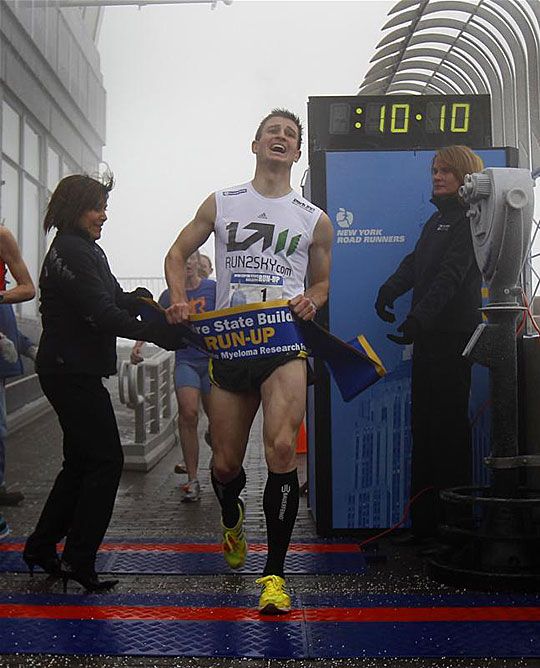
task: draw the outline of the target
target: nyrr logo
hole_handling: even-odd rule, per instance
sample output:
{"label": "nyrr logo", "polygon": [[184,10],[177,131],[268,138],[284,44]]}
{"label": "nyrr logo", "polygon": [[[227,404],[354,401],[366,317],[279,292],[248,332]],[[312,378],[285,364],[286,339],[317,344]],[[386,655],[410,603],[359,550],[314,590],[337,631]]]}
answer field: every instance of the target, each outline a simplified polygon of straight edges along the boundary
{"label": "nyrr logo", "polygon": [[[228,231],[227,252],[238,251],[244,251],[252,246],[262,240],[262,252],[271,247],[274,242],[274,237],[275,227],[272,223],[251,222],[242,229],[242,233],[246,230],[252,230],[254,231],[242,240],[237,239],[239,224],[238,222],[231,222],[225,227]],[[280,232],[275,243],[274,250],[275,254],[279,253],[286,248],[286,257],[291,256],[297,249],[302,235],[296,235],[292,237],[287,245],[289,229]]]}
{"label": "nyrr logo", "polygon": [[352,212],[340,207],[336,215],[336,222],[340,228],[350,228],[353,223],[354,217]]}

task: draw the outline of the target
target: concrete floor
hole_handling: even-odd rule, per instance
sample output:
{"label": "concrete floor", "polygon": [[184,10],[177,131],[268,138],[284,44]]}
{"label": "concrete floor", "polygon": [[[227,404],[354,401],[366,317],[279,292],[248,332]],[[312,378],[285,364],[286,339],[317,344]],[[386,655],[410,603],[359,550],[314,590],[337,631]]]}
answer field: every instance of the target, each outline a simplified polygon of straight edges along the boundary
{"label": "concrete floor", "polygon": [[[179,459],[179,448],[175,448],[149,473],[124,472],[111,525],[107,537],[168,538],[178,541],[187,536],[215,540],[219,534],[219,511],[209,480],[208,463],[210,451],[201,439],[201,481],[203,496],[199,504],[181,504],[179,486],[186,478],[173,473],[173,466]],[[26,496],[19,508],[2,508],[15,536],[26,536],[34,526],[61,462],[61,434],[55,415],[51,412],[8,437],[7,474],[9,486],[19,486]],[[287,578],[292,593],[415,593],[422,594],[452,592],[456,590],[434,583],[427,578],[422,561],[416,556],[414,548],[397,548],[384,538],[376,547],[387,559],[371,564],[364,575],[297,575]],[[299,668],[328,666],[328,660],[307,660],[184,658],[103,657],[36,655],[0,656],[0,667],[45,666],[98,668],[103,666],[216,667],[276,668],[280,666]],[[117,593],[164,593],[175,594],[203,592],[259,593],[253,576],[232,573],[228,575],[199,576],[121,575]],[[331,665],[382,668],[393,666],[488,668],[540,667],[540,660],[498,659],[486,658],[477,659],[364,659],[334,659]],[[263,536],[265,531],[262,504],[262,492],[266,474],[261,448],[260,423],[254,425],[246,462],[248,485],[246,492],[248,510],[246,524],[248,536]],[[31,579],[27,574],[0,574],[0,592],[47,592],[46,578],[37,576]],[[313,538],[316,532],[303,496],[293,539]],[[201,423],[201,434],[206,426]]]}

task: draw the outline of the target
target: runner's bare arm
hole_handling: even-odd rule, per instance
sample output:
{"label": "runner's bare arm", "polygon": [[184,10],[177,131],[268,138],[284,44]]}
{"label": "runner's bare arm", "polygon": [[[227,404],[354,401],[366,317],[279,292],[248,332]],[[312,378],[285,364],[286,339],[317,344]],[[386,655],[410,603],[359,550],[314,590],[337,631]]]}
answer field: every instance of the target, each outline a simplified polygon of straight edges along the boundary
{"label": "runner's bare arm", "polygon": [[332,242],[333,238],[333,229],[332,224],[327,214],[323,212],[320,217],[315,227],[313,239],[309,252],[309,258],[307,278],[308,287],[303,295],[299,295],[290,300],[290,305],[296,316],[309,321],[314,318],[317,310],[326,303],[328,297]]}
{"label": "runner's bare arm", "polygon": [[213,231],[216,215],[215,195],[211,194],[200,206],[195,216],[182,230],[168,252],[165,259],[165,275],[170,294],[171,305],[166,311],[166,316],[169,323],[174,324],[186,321],[190,315],[185,290],[185,260],[205,242]]}
{"label": "runner's bare arm", "polygon": [[0,230],[0,256],[7,266],[16,283],[15,287],[2,292],[4,303],[17,303],[27,301],[31,299],[35,296],[35,288],[31,277],[27,267],[21,255],[19,248],[15,239],[8,229],[2,227]]}

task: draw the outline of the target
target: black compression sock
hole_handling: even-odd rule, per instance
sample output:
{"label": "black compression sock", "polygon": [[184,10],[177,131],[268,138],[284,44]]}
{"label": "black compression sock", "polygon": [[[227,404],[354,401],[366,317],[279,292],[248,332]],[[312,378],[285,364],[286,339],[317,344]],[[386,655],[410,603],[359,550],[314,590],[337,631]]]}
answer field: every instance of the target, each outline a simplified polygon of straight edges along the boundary
{"label": "black compression sock", "polygon": [[263,575],[276,575],[283,576],[285,558],[298,510],[299,500],[299,486],[297,473],[296,469],[291,472],[280,474],[269,471],[263,498],[263,506],[266,519],[268,543],[268,556]]}
{"label": "black compression sock", "polygon": [[246,477],[245,470],[241,467],[240,473],[232,480],[227,483],[223,483],[216,479],[212,469],[211,476],[212,485],[222,509],[222,520],[224,525],[229,528],[233,527],[237,524],[239,517],[238,500],[241,492],[245,486],[246,482]]}

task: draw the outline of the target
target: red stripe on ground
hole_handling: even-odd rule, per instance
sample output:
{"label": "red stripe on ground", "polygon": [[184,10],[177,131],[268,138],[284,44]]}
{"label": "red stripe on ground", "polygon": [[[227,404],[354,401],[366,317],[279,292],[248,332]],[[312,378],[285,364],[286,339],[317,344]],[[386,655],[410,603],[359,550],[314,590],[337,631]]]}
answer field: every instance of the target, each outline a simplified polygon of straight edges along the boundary
{"label": "red stripe on ground", "polygon": [[[197,543],[175,544],[104,543],[99,550],[104,551],[147,551],[170,552],[199,553],[212,553],[221,552],[222,548],[220,544],[201,544]],[[288,551],[298,553],[340,553],[361,552],[359,545],[333,544],[328,545],[320,544],[302,544],[296,543],[289,546]],[[249,550],[255,552],[267,553],[267,545],[258,543],[249,543]]]}
{"label": "red stripe on ground", "polygon": [[[190,553],[218,553],[222,551],[221,544],[189,543],[130,543],[126,542],[116,543],[102,543],[100,548],[101,552],[127,552],[135,551],[144,552],[148,551],[157,552]],[[294,543],[289,546],[289,552],[318,554],[327,553],[360,553],[362,549],[356,544],[312,544]],[[0,552],[21,552],[24,548],[24,543],[0,543]],[[249,544],[249,549],[254,552],[267,553],[267,544]]]}
{"label": "red stripe on ground", "polygon": [[215,608],[163,606],[50,606],[36,605],[0,604],[0,617],[27,619],[112,620],[165,621],[239,622],[248,621],[302,621],[304,616],[302,610],[293,610],[288,615],[261,616],[256,609],[231,607]]}
{"label": "red stripe on ground", "polygon": [[134,543],[105,543],[100,546],[100,552],[129,552],[133,551],[148,552],[194,553],[216,553],[222,551],[221,545],[215,544],[164,544],[160,543],[154,544],[150,543],[146,544]]}
{"label": "red stripe on ground", "polygon": [[304,610],[293,610],[288,615],[262,616],[253,608],[226,607],[219,608],[207,607],[146,606],[62,606],[7,604],[0,604],[0,618],[39,619],[108,620],[232,622],[255,621],[274,621],[290,622],[294,621],[321,622],[351,622],[355,623],[384,622],[398,623],[411,622],[540,622],[540,607],[460,607],[420,608],[311,608]]}
{"label": "red stripe on ground", "polygon": [[23,550],[24,548],[24,543],[0,543],[0,552],[18,552]]}

